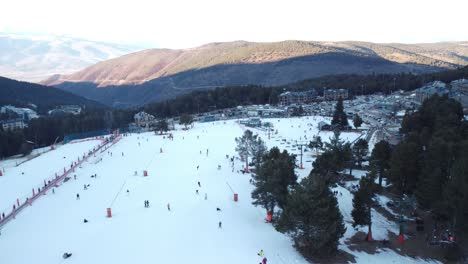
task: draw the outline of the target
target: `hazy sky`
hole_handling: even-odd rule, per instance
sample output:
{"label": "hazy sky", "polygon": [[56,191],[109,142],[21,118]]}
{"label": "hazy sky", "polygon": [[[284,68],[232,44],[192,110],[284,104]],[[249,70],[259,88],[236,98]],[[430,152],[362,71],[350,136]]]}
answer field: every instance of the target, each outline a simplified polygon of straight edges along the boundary
{"label": "hazy sky", "polygon": [[239,40],[258,41],[277,41],[289,39],[329,41],[348,40],[356,40],[378,42],[406,42],[406,43],[468,40],[468,0],[308,0],[304,1],[292,0],[129,0],[3,0],[0,18],[0,32],[21,32],[62,35],[87,39],[128,44],[143,44],[147,46],[164,48],[190,48],[210,42]]}

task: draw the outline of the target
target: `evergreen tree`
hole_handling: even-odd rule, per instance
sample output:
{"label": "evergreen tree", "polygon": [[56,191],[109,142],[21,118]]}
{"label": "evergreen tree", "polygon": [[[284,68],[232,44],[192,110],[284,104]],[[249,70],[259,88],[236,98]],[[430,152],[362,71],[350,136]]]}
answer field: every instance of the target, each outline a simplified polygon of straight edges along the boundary
{"label": "evergreen tree", "polygon": [[166,120],[164,119],[162,119],[158,121],[156,125],[156,131],[163,131],[165,132],[169,130],[168,124]]}
{"label": "evergreen tree", "polygon": [[295,156],[289,154],[285,149],[282,153],[277,147],[273,147],[263,158],[263,161],[259,167],[257,167],[257,173],[253,177],[255,188],[253,192],[252,191],[253,204],[257,206],[259,205],[263,207],[268,211],[273,212],[277,204],[280,208],[284,208],[289,190],[290,186],[296,184],[297,178],[294,172],[295,162]]}
{"label": "evergreen tree", "polygon": [[363,121],[361,117],[357,114],[356,113],[353,119],[353,124],[355,128],[359,128],[362,125]]}
{"label": "evergreen tree", "polygon": [[246,165],[245,169],[248,171],[248,160],[254,153],[253,154],[254,146],[254,141],[256,141],[256,135],[254,136],[251,130],[245,130],[243,136],[239,138],[235,138],[236,144],[237,142],[236,150],[239,154],[242,159],[245,159]]}
{"label": "evergreen tree", "polygon": [[396,147],[392,154],[391,163],[389,174],[389,179],[395,184],[396,190],[406,194],[413,192],[416,186],[420,169],[420,157],[421,151],[419,146],[417,143],[408,141],[402,141]]}
{"label": "evergreen tree", "polygon": [[363,159],[367,156],[368,152],[368,144],[367,140],[361,138],[356,141],[352,148],[352,151],[357,162],[359,167],[362,167],[362,163]]}
{"label": "evergreen tree", "polygon": [[381,188],[382,184],[382,181],[383,177],[387,174],[388,170],[390,167],[390,162],[392,150],[388,142],[383,140],[375,144],[371,154],[371,158],[370,165],[378,172],[379,178],[379,185]]}
{"label": "evergreen tree", "polygon": [[370,172],[373,173],[365,176],[367,177],[362,177],[359,183],[359,189],[354,193],[353,204],[353,209],[351,213],[354,222],[353,225],[354,227],[358,225],[368,225],[368,235],[367,239],[370,240],[371,238],[371,231],[372,221],[371,216],[373,189],[373,181],[375,177],[373,176],[374,172]]}
{"label": "evergreen tree", "polygon": [[344,113],[343,101],[341,97],[340,97],[336,105],[335,110],[331,124],[333,126],[334,126],[340,130],[349,125],[348,122],[348,121],[345,111]]}
{"label": "evergreen tree", "polygon": [[287,204],[283,211],[277,227],[279,231],[289,234],[293,238],[295,246],[302,254],[308,257],[313,256],[325,257],[330,256],[336,253],[339,240],[342,237],[346,230],[338,205],[337,200],[321,177],[317,175],[311,174],[294,187],[293,191],[288,197]]}
{"label": "evergreen tree", "polygon": [[184,125],[185,127],[186,130],[188,126],[188,125],[192,124],[193,120],[192,116],[188,114],[182,114],[180,117],[180,124]]}
{"label": "evergreen tree", "polygon": [[252,155],[253,159],[252,160],[255,164],[256,167],[260,166],[263,157],[267,151],[267,148],[264,142],[260,137],[256,136],[253,137],[252,148]]}
{"label": "evergreen tree", "polygon": [[309,148],[317,150],[317,151],[323,149],[323,143],[320,136],[314,136],[313,140],[309,142]]}

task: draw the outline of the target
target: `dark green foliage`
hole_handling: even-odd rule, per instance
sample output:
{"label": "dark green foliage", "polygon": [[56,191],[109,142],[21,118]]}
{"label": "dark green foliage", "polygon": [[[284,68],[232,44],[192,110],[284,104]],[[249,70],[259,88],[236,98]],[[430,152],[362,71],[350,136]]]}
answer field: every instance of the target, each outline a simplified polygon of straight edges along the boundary
{"label": "dark green foliage", "polygon": [[405,117],[401,129],[405,136],[402,142],[397,145],[392,155],[390,171],[390,178],[397,189],[407,193],[415,193],[419,206],[431,212],[434,218],[453,228],[457,241],[463,241],[468,233],[468,132],[467,128],[468,122],[463,120],[462,106],[456,101],[445,96],[441,97],[436,95],[424,101],[419,110]]}
{"label": "dark green foliage", "polygon": [[67,115],[56,117],[46,116],[30,120],[28,127],[23,130],[11,131],[4,132],[0,131],[0,157],[6,157],[20,153],[21,145],[27,140],[33,142],[33,147],[40,147],[53,144],[55,140],[62,141],[65,135],[75,133],[81,133],[109,128],[111,129],[127,127],[128,123],[132,122],[132,112],[126,111],[116,110],[109,114],[109,112],[98,110],[86,110],[77,115]]}
{"label": "dark green foliage", "polygon": [[386,177],[389,169],[390,167],[390,162],[392,150],[389,143],[383,140],[377,143],[376,143],[372,151],[370,165],[374,170],[378,172],[379,180],[379,185],[381,188],[382,184],[382,180],[384,176]]}
{"label": "dark green foliage", "polygon": [[334,136],[330,138],[330,142],[325,142],[325,150],[313,163],[313,168],[312,172],[319,175],[323,177],[326,182],[329,182],[331,175],[346,168],[346,166],[350,164],[353,159],[352,154],[350,143],[344,143],[340,138],[340,132],[335,130]]}
{"label": "dark green foliage", "polygon": [[180,117],[180,124],[183,124],[187,129],[188,125],[192,124],[193,120],[193,117],[191,115],[187,114],[182,114]]}
{"label": "dark green foliage", "polygon": [[164,132],[169,130],[167,121],[164,119],[162,119],[158,121],[155,128],[156,131],[164,131]]}
{"label": "dark green foliage", "polygon": [[309,147],[312,149],[320,150],[323,149],[323,143],[320,136],[316,136],[318,137],[314,137],[314,138],[311,142],[310,140]]}
{"label": "dark green foliage", "polygon": [[303,107],[301,106],[297,107],[296,106],[293,110],[292,114],[290,115],[295,116],[302,116],[304,113]]}
{"label": "dark green foliage", "polygon": [[353,226],[361,225],[365,225],[369,226],[369,230],[372,223],[371,216],[371,211],[373,191],[373,185],[374,175],[367,175],[364,177],[362,177],[359,183],[359,188],[355,194],[354,192],[353,205],[353,209],[351,213],[354,222]]}
{"label": "dark green foliage", "polygon": [[408,194],[413,192],[416,186],[420,169],[421,151],[421,147],[417,143],[408,141],[403,141],[397,145],[392,155],[391,161],[391,165],[390,169],[389,178],[391,182],[395,184],[395,189],[402,193]]}
{"label": "dark green foliage", "polygon": [[342,216],[339,210],[337,200],[330,190],[326,183],[317,175],[312,174],[304,179],[299,184],[295,186],[292,192],[288,197],[287,204],[282,213],[279,221],[277,225],[278,230],[285,233],[290,234],[294,241],[295,247],[304,255],[308,257],[313,256],[325,257],[330,256],[336,253],[339,240],[346,231]]}
{"label": "dark green foliage", "polygon": [[356,114],[353,119],[353,124],[355,128],[359,128],[362,125],[363,121],[361,117],[357,114]]}
{"label": "dark green foliage", "polygon": [[253,192],[252,191],[253,204],[261,206],[269,211],[274,212],[275,205],[281,208],[284,208],[289,190],[290,186],[296,184],[297,178],[294,172],[295,162],[295,156],[289,154],[285,149],[282,153],[277,147],[274,147],[263,157],[262,162],[257,168],[257,172],[253,177],[255,188]]}
{"label": "dark green foliage", "polygon": [[349,125],[348,122],[348,120],[345,111],[344,113],[343,101],[341,97],[340,97],[336,105],[335,110],[331,124],[333,126],[334,126],[339,129],[343,129],[345,127]]}
{"label": "dark green foliage", "polygon": [[355,158],[358,163],[358,166],[361,167],[363,159],[367,156],[368,152],[368,143],[366,139],[362,139],[362,138],[356,141],[352,147],[352,151]]}

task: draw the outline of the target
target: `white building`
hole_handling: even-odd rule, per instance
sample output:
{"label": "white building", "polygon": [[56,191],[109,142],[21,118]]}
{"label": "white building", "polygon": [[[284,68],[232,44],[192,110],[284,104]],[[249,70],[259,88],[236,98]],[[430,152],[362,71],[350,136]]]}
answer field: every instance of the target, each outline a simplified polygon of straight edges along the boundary
{"label": "white building", "polygon": [[17,118],[19,119],[13,119],[1,121],[0,122],[4,131],[11,130],[23,129],[27,127],[27,123],[25,123],[23,119]]}
{"label": "white building", "polygon": [[148,128],[156,121],[154,116],[143,111],[140,112],[135,114],[134,116],[135,124],[140,127],[143,127]]}
{"label": "white building", "polygon": [[19,108],[9,105],[7,105],[0,108],[0,113],[8,113],[10,112],[15,113],[20,116],[21,119],[28,121],[32,119],[37,118],[39,117],[35,111],[31,109],[27,108]]}

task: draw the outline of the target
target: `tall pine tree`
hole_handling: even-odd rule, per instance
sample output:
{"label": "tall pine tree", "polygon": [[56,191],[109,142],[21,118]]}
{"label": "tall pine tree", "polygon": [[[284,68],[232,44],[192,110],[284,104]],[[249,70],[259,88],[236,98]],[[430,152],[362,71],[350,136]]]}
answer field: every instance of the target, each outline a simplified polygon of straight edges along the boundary
{"label": "tall pine tree", "polygon": [[372,233],[371,228],[372,224],[371,211],[372,207],[373,185],[373,181],[375,177],[374,172],[372,172],[364,177],[362,177],[359,183],[359,189],[354,193],[353,204],[353,209],[351,213],[354,222],[352,226],[363,225],[368,225],[368,231],[367,240],[370,241],[372,240]]}
{"label": "tall pine tree", "polygon": [[382,185],[382,181],[384,176],[386,176],[390,167],[390,162],[392,150],[389,143],[386,141],[382,140],[375,144],[371,154],[371,159],[370,164],[372,168],[378,172],[379,180],[379,186],[381,187]]}
{"label": "tall pine tree", "polygon": [[332,255],[336,253],[339,240],[342,237],[346,230],[338,205],[337,200],[321,177],[317,175],[311,174],[300,182],[288,197],[287,204],[283,211],[277,227],[279,231],[289,234],[293,238],[295,246],[302,254],[309,257],[314,256],[324,257]]}
{"label": "tall pine tree", "polygon": [[344,111],[343,101],[341,97],[340,97],[336,105],[335,110],[331,124],[333,126],[341,130],[347,126],[349,126],[347,117],[345,112]]}
{"label": "tall pine tree", "polygon": [[284,208],[289,190],[290,187],[296,184],[297,178],[294,172],[295,162],[295,156],[289,154],[285,149],[282,153],[277,147],[273,147],[262,159],[262,163],[257,169],[257,173],[253,177],[255,188],[253,192],[252,191],[253,205],[260,206],[273,213],[276,206]]}

